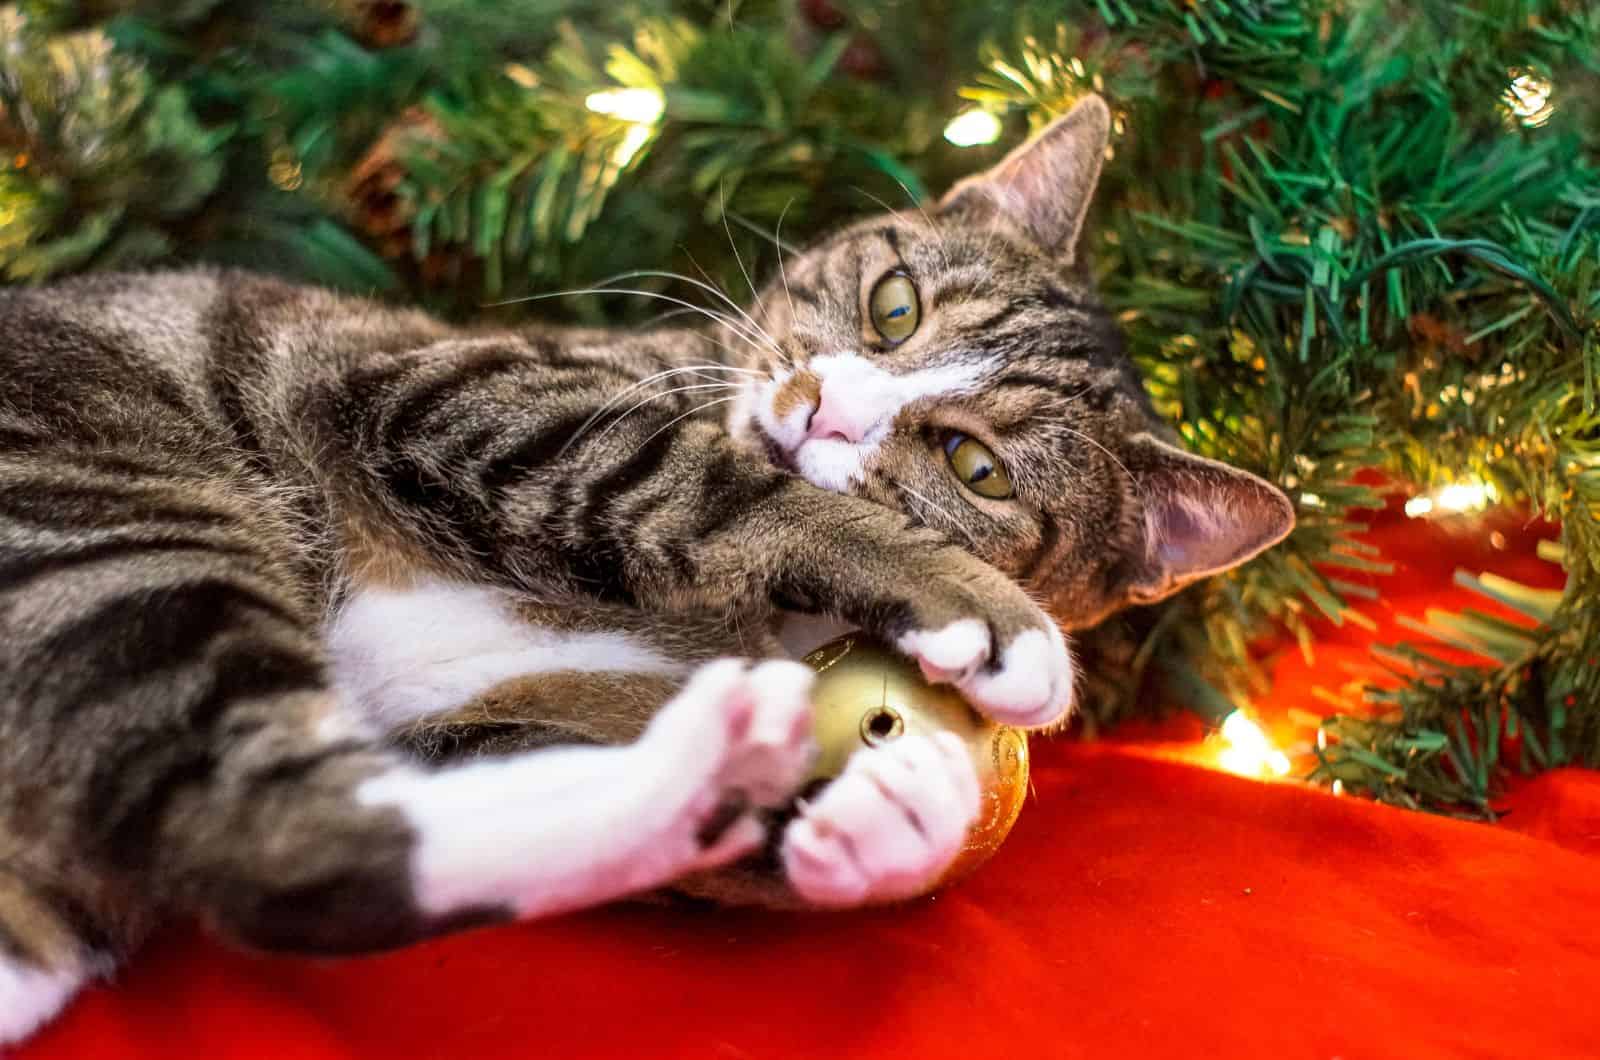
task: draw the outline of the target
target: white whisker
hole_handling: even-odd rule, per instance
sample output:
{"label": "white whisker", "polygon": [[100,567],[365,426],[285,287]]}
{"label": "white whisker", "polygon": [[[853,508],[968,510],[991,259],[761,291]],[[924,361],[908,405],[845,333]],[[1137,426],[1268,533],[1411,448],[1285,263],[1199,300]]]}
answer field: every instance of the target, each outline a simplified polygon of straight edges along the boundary
{"label": "white whisker", "polygon": [[706,378],[702,373],[716,371],[743,373],[760,376],[759,372],[708,363],[705,364],[681,366],[655,373],[633,383],[614,394],[582,424],[574,434],[563,446],[557,455],[561,455],[597,421],[616,405],[626,400],[637,391],[653,384],[675,376],[690,374],[700,378]]}
{"label": "white whisker", "polygon": [[641,450],[663,432],[675,425],[682,420],[688,418],[716,405],[725,404],[737,400],[737,397],[726,397],[713,400],[691,409],[668,422],[641,442],[636,451]]}
{"label": "white whisker", "polygon": [[[947,522],[965,536],[975,549],[978,544],[975,535],[945,508],[898,479],[888,479],[893,486],[914,500],[922,502],[944,517]],[[926,517],[919,512],[918,515],[927,523]]]}
{"label": "white whisker", "polygon": [[[938,248],[947,269],[951,267],[945,238],[924,209],[921,210],[925,226],[928,230],[933,242]],[[895,208],[878,196],[864,188],[852,185],[853,189],[872,200],[899,221],[914,227],[918,227],[914,221],[910,221],[902,211]],[[913,197],[913,203],[919,206]],[[910,192],[906,189],[909,197]]]}
{"label": "white whisker", "polygon": [[722,301],[760,333],[775,352],[781,352],[775,342],[746,310],[708,280],[704,282],[680,273],[663,270],[634,270],[602,280],[601,285],[611,284],[618,281],[646,277],[652,277],[670,279],[689,284],[705,291]]}
{"label": "white whisker", "polygon": [[605,287],[590,287],[517,298],[495,303],[487,303],[485,307],[497,307],[561,297],[606,294],[620,294],[650,298],[676,305],[726,325],[732,332],[755,348],[762,349],[762,343],[753,335],[745,330],[740,322],[705,307],[658,292],[627,288]]}
{"label": "white whisker", "polygon": [[[713,382],[687,385],[673,388],[649,396],[639,401],[612,419],[596,437],[596,441],[601,440],[636,411],[657,400],[677,394],[710,390],[739,390],[739,385],[723,382]],[[577,440],[577,434],[569,441],[568,445]]]}
{"label": "white whisker", "polygon": [[1100,450],[1118,466],[1131,482],[1137,482],[1134,476],[1124,463],[1109,449],[1088,435],[1071,427],[1067,427],[1063,425],[1063,429]]}
{"label": "white whisker", "polygon": [[778,263],[782,285],[790,314],[790,326],[792,331],[796,319],[796,315],[787,279],[784,258],[785,246],[781,239],[781,227],[788,210],[795,200],[792,196],[780,213],[773,236],[773,242],[777,251]]}

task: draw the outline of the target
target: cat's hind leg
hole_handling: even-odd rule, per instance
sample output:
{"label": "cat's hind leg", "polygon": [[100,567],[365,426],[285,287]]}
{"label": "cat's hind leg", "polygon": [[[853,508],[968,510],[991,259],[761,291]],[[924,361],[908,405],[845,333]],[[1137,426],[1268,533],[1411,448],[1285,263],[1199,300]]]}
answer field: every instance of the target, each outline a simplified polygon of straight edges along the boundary
{"label": "cat's hind leg", "polygon": [[0,453],[0,786],[0,872],[41,865],[83,916],[62,919],[72,938],[59,954],[40,960],[13,926],[0,954],[0,1028],[19,1038],[60,1006],[94,965],[85,955],[120,951],[135,940],[124,928],[165,911],[198,915],[229,936],[258,947],[309,953],[355,952],[400,945],[462,925],[576,908],[668,883],[679,874],[736,857],[762,841],[753,806],[786,799],[809,761],[809,671],[796,664],[723,662],[701,669],[637,740],[617,747],[555,748],[465,765],[428,767],[337,719],[349,716],[324,659],[319,612],[282,560],[296,551],[267,502],[184,465],[132,453]]}
{"label": "cat's hind leg", "polygon": [[82,919],[80,911],[47,888],[36,888],[0,863],[0,1048],[24,1038],[52,1018],[90,977],[109,968],[110,958],[95,952],[91,941],[82,938],[72,922]]}

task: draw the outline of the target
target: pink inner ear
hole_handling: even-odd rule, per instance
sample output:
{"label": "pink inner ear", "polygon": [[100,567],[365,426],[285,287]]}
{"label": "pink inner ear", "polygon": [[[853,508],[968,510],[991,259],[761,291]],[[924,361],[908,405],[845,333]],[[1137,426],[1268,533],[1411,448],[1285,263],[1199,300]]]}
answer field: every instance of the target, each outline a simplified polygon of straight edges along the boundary
{"label": "pink inner ear", "polygon": [[1283,494],[1251,474],[1191,457],[1179,457],[1194,466],[1184,469],[1169,467],[1159,469],[1147,479],[1145,497],[1147,542],[1152,560],[1165,579],[1177,585],[1239,565],[1286,535],[1293,525],[1293,511]]}

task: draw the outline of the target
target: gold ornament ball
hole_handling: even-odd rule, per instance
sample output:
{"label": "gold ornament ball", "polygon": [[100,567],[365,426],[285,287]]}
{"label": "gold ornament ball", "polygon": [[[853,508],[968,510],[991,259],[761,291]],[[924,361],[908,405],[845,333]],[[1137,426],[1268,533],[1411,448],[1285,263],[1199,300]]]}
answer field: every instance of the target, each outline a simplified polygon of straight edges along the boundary
{"label": "gold ornament ball", "polygon": [[850,634],[820,646],[803,658],[818,674],[813,691],[815,734],[820,753],[811,773],[814,780],[836,777],[856,750],[885,744],[908,734],[956,733],[964,742],[980,780],[981,810],[956,861],[929,891],[963,878],[989,859],[1006,838],[1020,813],[1028,787],[1028,743],[1024,731],[980,717],[954,688],[929,684],[912,661],[861,634]]}

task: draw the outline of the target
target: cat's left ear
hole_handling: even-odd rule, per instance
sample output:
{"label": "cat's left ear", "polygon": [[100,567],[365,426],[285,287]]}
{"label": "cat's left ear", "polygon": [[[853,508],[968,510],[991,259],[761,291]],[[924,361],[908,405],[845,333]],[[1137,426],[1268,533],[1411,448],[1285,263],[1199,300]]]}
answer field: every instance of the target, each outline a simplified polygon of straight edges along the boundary
{"label": "cat's left ear", "polygon": [[1089,95],[989,170],[958,182],[940,201],[940,211],[964,211],[976,217],[998,213],[1012,221],[1037,244],[1071,266],[1081,232],[1101,171],[1112,120],[1106,103],[1098,95]]}
{"label": "cat's left ear", "polygon": [[1294,507],[1282,492],[1259,477],[1220,462],[1193,455],[1146,434],[1134,435],[1124,452],[1124,461],[1139,486],[1143,510],[1143,556],[1135,557],[1126,593],[1131,603],[1153,603],[1199,579],[1239,565],[1286,537],[1295,523]]}

